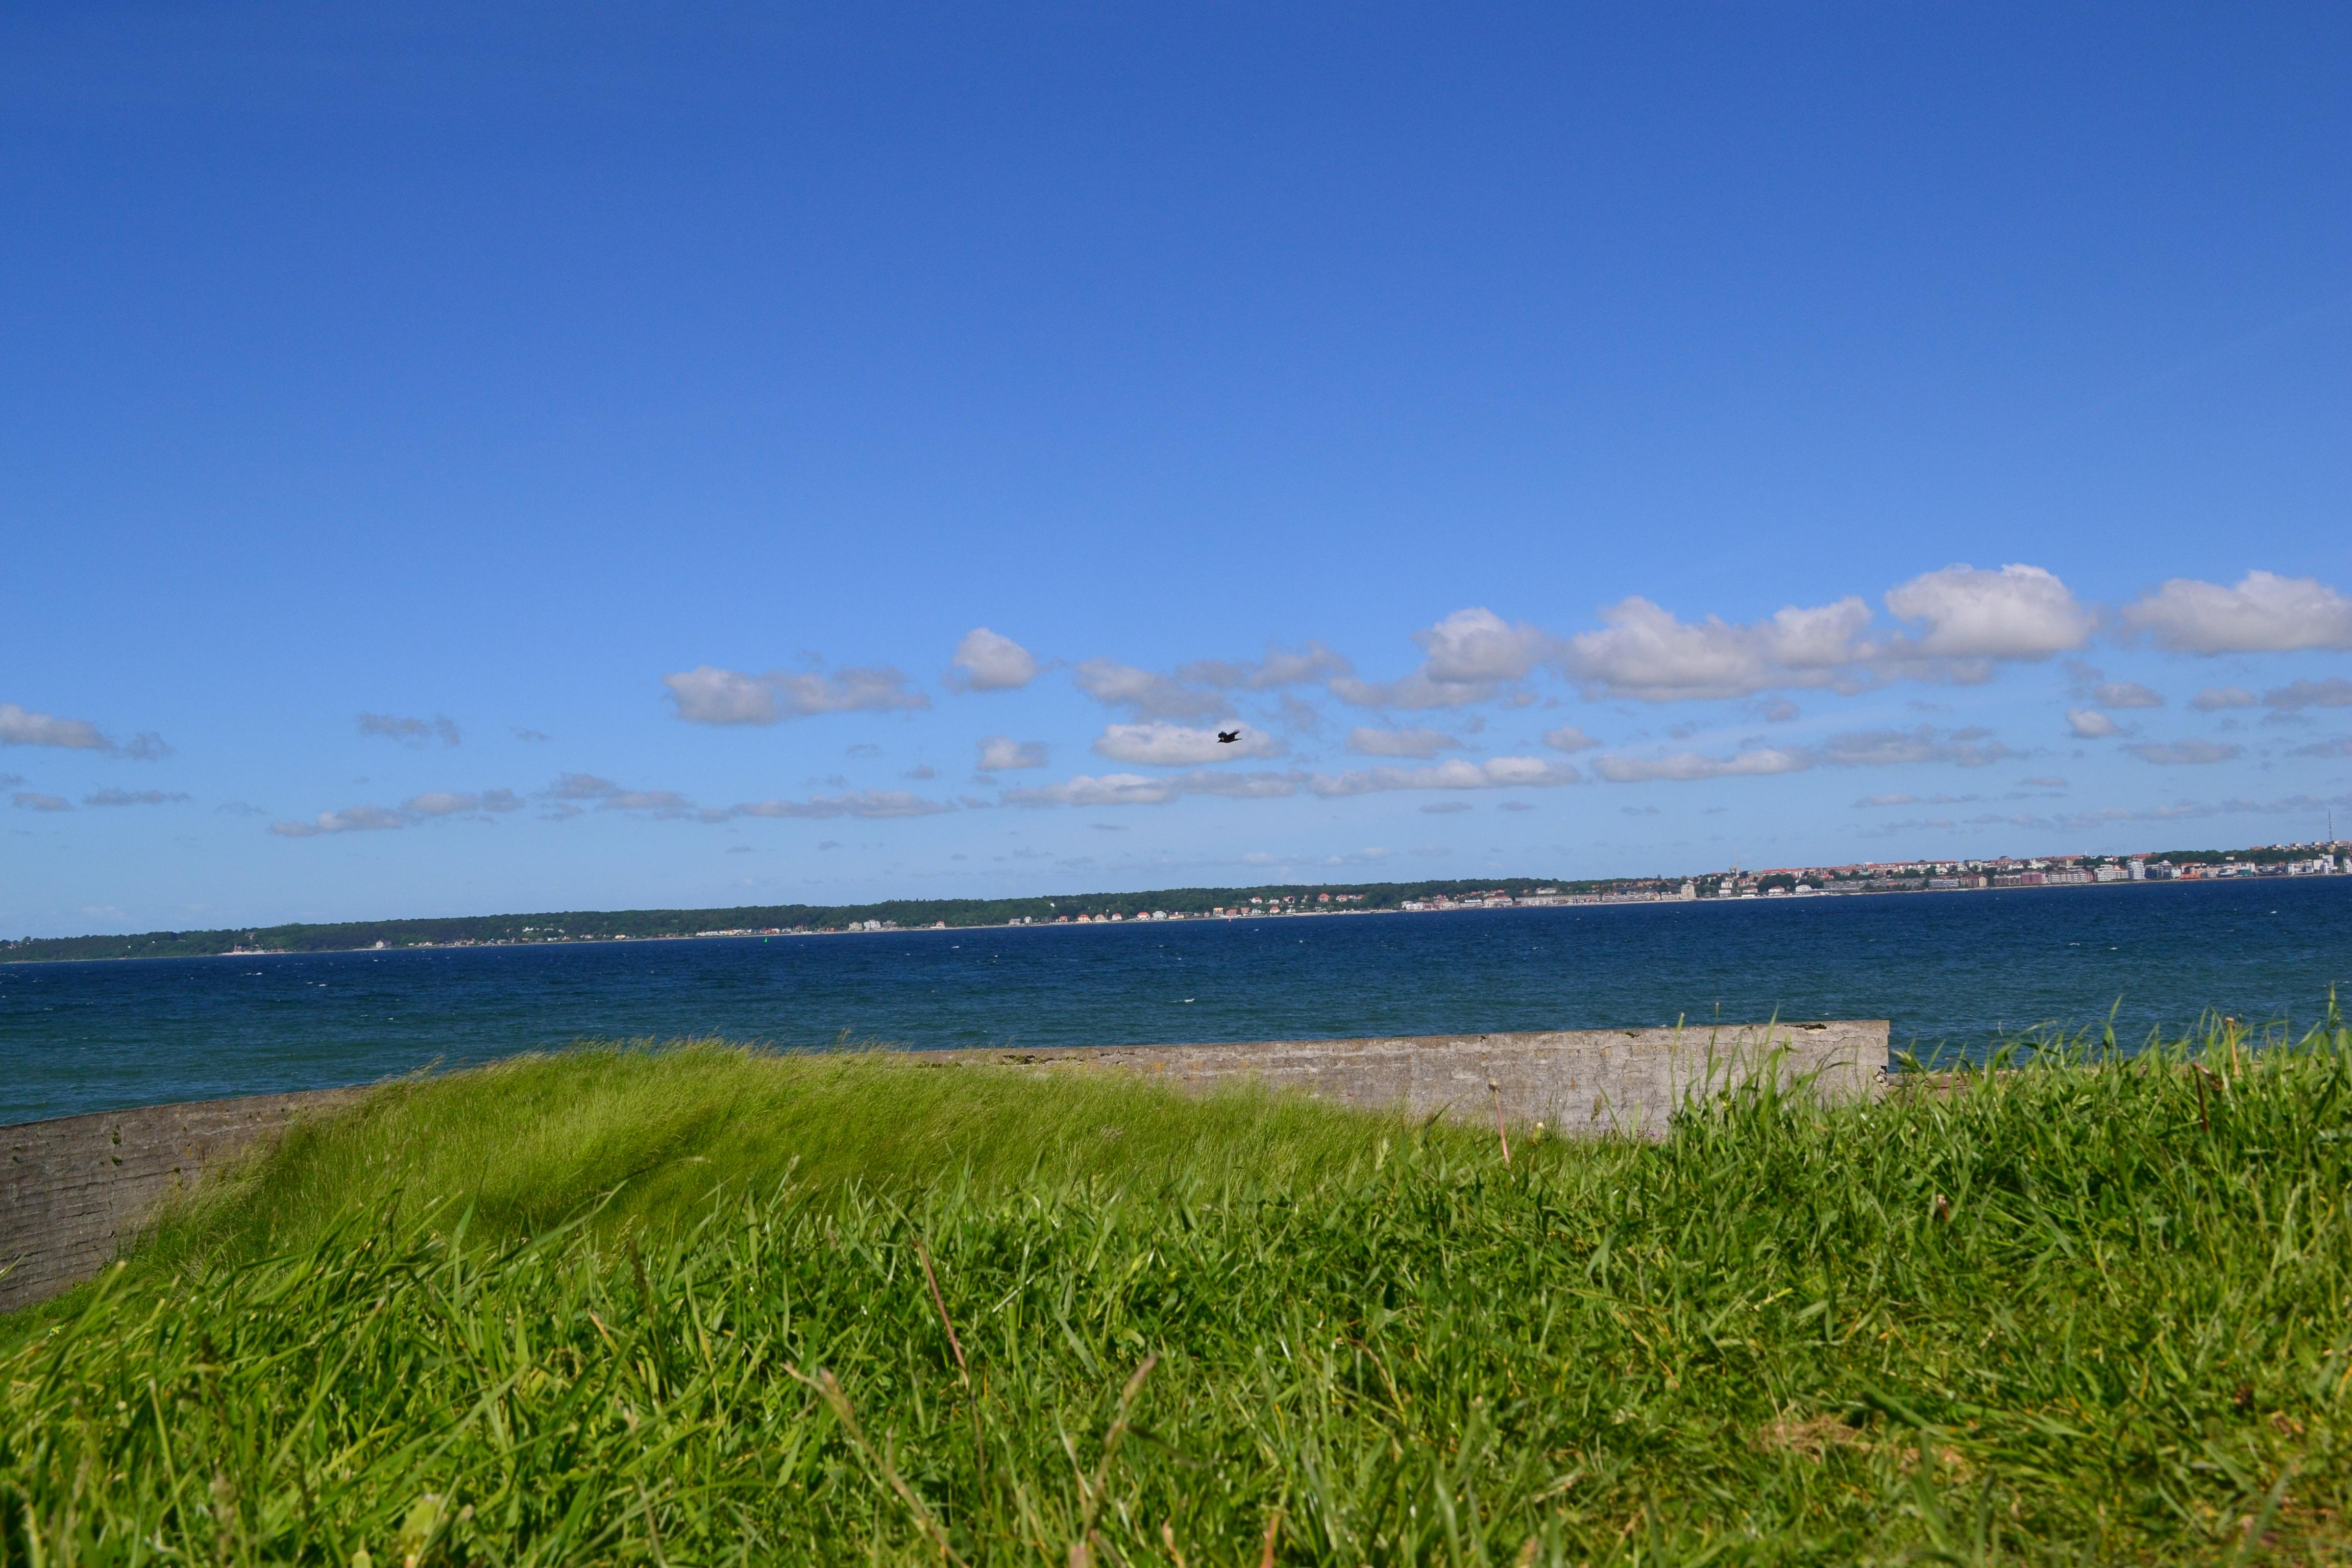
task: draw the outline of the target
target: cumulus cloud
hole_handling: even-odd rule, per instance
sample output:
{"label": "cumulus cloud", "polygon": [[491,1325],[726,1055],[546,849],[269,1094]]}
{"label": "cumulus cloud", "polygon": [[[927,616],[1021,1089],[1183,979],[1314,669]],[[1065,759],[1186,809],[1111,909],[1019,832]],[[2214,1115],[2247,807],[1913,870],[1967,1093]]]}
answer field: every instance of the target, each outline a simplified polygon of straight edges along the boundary
{"label": "cumulus cloud", "polygon": [[111,751],[115,744],[88,721],[31,711],[13,703],[0,703],[0,744],[44,746],[79,750]]}
{"label": "cumulus cloud", "polygon": [[88,721],[34,711],[10,702],[0,702],[0,745],[27,745],[96,752],[139,760],[155,760],[171,753],[172,748],[152,731],[139,732],[127,742],[118,742]]}
{"label": "cumulus cloud", "polygon": [[1900,620],[1922,623],[1925,629],[1908,643],[1918,655],[1936,659],[2038,659],[2082,647],[2096,626],[2095,613],[2076,601],[2061,580],[2044,569],[2013,563],[1996,571],[1958,564],[1920,575],[1885,595],[1887,609]]}
{"label": "cumulus cloud", "polygon": [[1173,720],[1224,717],[1230,713],[1230,702],[1215,690],[1204,690],[1166,676],[1106,658],[1084,660],[1073,669],[1073,679],[1083,692],[1107,706],[1123,709],[1139,720]]}
{"label": "cumulus cloud", "polygon": [[1490,610],[1477,606],[1454,612],[1431,627],[1412,635],[1425,655],[1423,672],[1433,681],[1454,683],[1497,683],[1521,679],[1551,650],[1551,639],[1530,625],[1508,623]]}
{"label": "cumulus cloud", "polygon": [[2092,709],[2068,709],[2064,716],[2071,734],[2080,739],[2099,739],[2111,737],[2123,732],[2122,726],[2106,714]]}
{"label": "cumulus cloud", "polygon": [[2345,736],[2315,742],[2295,748],[2294,754],[2329,758],[2352,756],[2352,736]]}
{"label": "cumulus cloud", "polygon": [[1571,753],[1597,748],[1601,743],[1575,725],[1564,725],[1545,732],[1542,738],[1545,744],[1552,749]]}
{"label": "cumulus cloud", "polygon": [[1191,766],[1248,758],[1262,758],[1278,754],[1281,749],[1271,736],[1254,728],[1241,728],[1237,742],[1222,742],[1214,730],[1194,728],[1161,721],[1109,725],[1093,743],[1093,751],[1111,761],[1135,765]]}
{"label": "cumulus cloud", "polygon": [[2197,711],[2207,712],[2231,709],[2250,708],[2259,705],[2259,699],[2251,691],[2238,687],[2208,687],[2200,690],[2190,699],[2189,706]]}
{"label": "cumulus cloud", "polygon": [[984,626],[972,629],[959,642],[952,662],[950,682],[965,690],[982,691],[1022,689],[1034,680],[1041,667],[1035,658],[1018,643]]}
{"label": "cumulus cloud", "polygon": [[1591,693],[1657,702],[1750,696],[1772,685],[1830,685],[1863,655],[1856,642],[1871,621],[1869,606],[1855,595],[1817,607],[1787,606],[1760,622],[1738,626],[1711,616],[1699,622],[1685,622],[1647,598],[1633,596],[1601,611],[1604,627],[1570,637],[1561,658],[1564,669]]}
{"label": "cumulus cloud", "polygon": [[2191,739],[2171,742],[2139,742],[2127,745],[2124,749],[2149,763],[2160,765],[2197,765],[2221,763],[2242,754],[2244,747],[2235,744],[2224,744],[2199,739]]}
{"label": "cumulus cloud", "polygon": [[446,715],[437,715],[431,721],[412,717],[362,711],[357,718],[356,726],[360,734],[391,739],[411,747],[423,748],[437,739],[443,746],[455,747],[461,743],[461,734],[457,725]]}
{"label": "cumulus cloud", "polygon": [[2299,679],[2286,686],[2267,691],[2263,696],[2263,704],[2274,710],[2294,710],[2315,707],[2334,708],[2352,706],[2352,681],[2339,677],[2317,680]]}
{"label": "cumulus cloud", "polygon": [[906,677],[896,668],[851,667],[830,672],[749,674],[706,666],[663,677],[682,721],[714,725],[767,725],[787,719],[844,712],[914,710],[930,707],[929,696],[910,689]]}
{"label": "cumulus cloud", "polygon": [[1462,743],[1453,736],[1427,728],[1394,728],[1359,726],[1351,731],[1347,742],[1349,751],[1364,755],[1428,759],[1445,750],[1458,749]]}
{"label": "cumulus cloud", "polygon": [[2204,655],[2289,651],[2317,648],[2352,649],[2352,600],[2311,577],[2290,578],[2263,571],[2252,571],[2233,587],[2184,578],[2171,579],[2121,611],[2123,626],[2169,650]]}
{"label": "cumulus cloud", "polygon": [[1215,688],[1267,690],[1293,685],[1318,683],[1351,673],[1350,662],[1319,641],[1310,641],[1303,648],[1292,650],[1269,644],[1263,658],[1255,661],[1196,660],[1179,667],[1178,679]]}
{"label": "cumulus cloud", "polygon": [[983,737],[979,742],[979,768],[985,773],[1038,768],[1047,765],[1047,748],[1043,742],[1016,742],[1007,735]]}
{"label": "cumulus cloud", "polygon": [[869,819],[894,819],[940,814],[955,810],[956,806],[904,791],[893,790],[877,791],[866,790],[801,801],[775,800],[740,804],[731,808],[729,815],[744,817],[794,818],[833,818],[845,816]]}
{"label": "cumulus cloud", "polygon": [[2091,700],[2104,708],[2145,709],[2161,708],[2167,704],[2162,696],[2145,685],[2134,682],[2106,682],[2096,685],[2092,690]]}
{"label": "cumulus cloud", "polygon": [[129,791],[107,787],[86,795],[82,801],[83,805],[102,807],[164,805],[185,802],[192,797],[184,793],[169,793],[158,790]]}
{"label": "cumulus cloud", "polygon": [[1510,623],[1483,606],[1454,611],[1432,626],[1412,635],[1425,656],[1422,667],[1396,681],[1372,682],[1339,675],[1328,680],[1328,689],[1344,701],[1365,708],[1425,710],[1462,708],[1492,701],[1558,651],[1554,639],[1530,625]]}
{"label": "cumulus cloud", "polygon": [[17,792],[12,795],[12,803],[16,808],[43,812],[61,812],[72,809],[70,802],[57,796],[33,792]]}
{"label": "cumulus cloud", "polygon": [[1330,797],[1392,791],[1550,787],[1580,783],[1584,775],[1573,765],[1538,758],[1504,756],[1475,763],[1464,759],[1452,759],[1421,767],[1385,766],[1331,774],[1310,774],[1306,783],[1315,795]]}

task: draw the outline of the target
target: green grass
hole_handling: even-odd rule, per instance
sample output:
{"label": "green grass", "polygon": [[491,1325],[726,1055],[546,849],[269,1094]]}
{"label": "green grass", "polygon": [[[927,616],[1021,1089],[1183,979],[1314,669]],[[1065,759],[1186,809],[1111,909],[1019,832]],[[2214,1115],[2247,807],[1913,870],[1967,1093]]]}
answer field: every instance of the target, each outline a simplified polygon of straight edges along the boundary
{"label": "green grass", "polygon": [[2179,1049],[1961,1079],[1862,1109],[1743,1096],[1689,1111],[1663,1143],[1517,1143],[1507,1167],[1492,1137],[1246,1094],[1183,1102],[1139,1084],[709,1050],[578,1053],[393,1088],[226,1185],[98,1287],[0,1328],[0,1563],[1523,1563],[2344,1562],[2352,1466],[2352,1032],[2336,1024],[2255,1056],[2218,1037],[2194,1069]]}

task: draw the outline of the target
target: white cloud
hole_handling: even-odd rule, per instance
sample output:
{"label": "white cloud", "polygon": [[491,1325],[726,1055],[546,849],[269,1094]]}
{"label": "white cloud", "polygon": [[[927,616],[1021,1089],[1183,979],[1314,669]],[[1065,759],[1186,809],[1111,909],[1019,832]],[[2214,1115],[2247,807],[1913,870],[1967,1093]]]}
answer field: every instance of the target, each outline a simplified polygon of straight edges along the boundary
{"label": "white cloud", "polygon": [[2122,726],[2106,714],[2092,709],[2068,709],[2065,717],[2070,732],[2078,739],[2104,739],[2124,732]]}
{"label": "white cloud", "polygon": [[2207,712],[2229,709],[2250,708],[2258,705],[2259,700],[2252,691],[2234,687],[2209,687],[2200,690],[2190,699],[2189,706],[2195,710]]}
{"label": "white cloud", "polygon": [[1190,766],[1248,758],[1262,758],[1279,754],[1281,748],[1273,737],[1261,731],[1242,726],[1235,742],[1220,742],[1217,731],[1160,721],[1137,724],[1110,724],[1094,742],[1092,750],[1109,760],[1132,765]]}
{"label": "white cloud", "polygon": [[664,818],[689,818],[707,822],[722,820],[726,814],[714,808],[699,807],[685,796],[674,791],[633,789],[593,774],[571,773],[563,774],[538,798],[554,803],[559,816],[572,814],[563,808],[578,802],[593,802],[600,810],[643,811]]}
{"label": "white cloud", "polygon": [[1750,748],[1723,758],[1693,752],[1675,753],[1652,759],[1604,754],[1592,764],[1601,778],[1614,783],[1631,783],[1658,780],[1685,782],[1738,776],[1760,776],[1804,771],[1813,765],[1813,758],[1804,751],[1780,748]]}
{"label": "white cloud", "polygon": [[415,818],[435,817],[479,813],[506,813],[520,809],[524,802],[511,791],[500,789],[479,793],[426,792],[413,796],[402,805],[401,811]]}
{"label": "white cloud", "polygon": [[1805,771],[1817,766],[1864,767],[1940,763],[1962,767],[1984,766],[2019,754],[1979,726],[1940,731],[1924,724],[1912,731],[1879,730],[1841,732],[1826,737],[1818,748],[1747,745],[1728,755],[1682,752],[1650,758],[1607,754],[1593,763],[1599,774],[1611,782],[1697,781],[1727,777],[1766,776]]}
{"label": "white cloud", "polygon": [[1858,808],[1876,808],[1909,805],[1918,804],[1919,798],[1912,794],[1878,794],[1865,796],[1854,803]]}
{"label": "white cloud", "polygon": [[61,812],[72,809],[70,802],[59,797],[34,792],[19,792],[12,795],[12,804],[18,808],[42,812]]}
{"label": "white cloud", "polygon": [[392,739],[414,747],[422,747],[437,738],[444,746],[456,747],[462,742],[457,726],[446,715],[437,715],[431,721],[397,715],[362,712],[357,716],[357,729],[361,734]]}
{"label": "white cloud", "polygon": [[1591,692],[1656,702],[1745,697],[1774,685],[1832,685],[1864,651],[1856,642],[1872,618],[1867,605],[1856,595],[1816,607],[1788,606],[1755,625],[1733,625],[1714,616],[1688,624],[1646,598],[1634,596],[1601,610],[1604,629],[1578,633],[1567,640],[1562,661],[1568,672]]}
{"label": "white cloud", "polygon": [[1319,641],[1310,641],[1301,649],[1288,650],[1270,643],[1263,658],[1256,661],[1195,660],[1179,668],[1179,679],[1213,687],[1266,690],[1292,685],[1317,683],[1350,673],[1350,662]]}
{"label": "white cloud", "polygon": [[1083,692],[1107,706],[1127,709],[1137,718],[1144,720],[1224,717],[1231,711],[1227,700],[1214,691],[1201,690],[1169,677],[1108,659],[1097,658],[1082,662],[1073,669],[1073,679]]}
{"label": "white cloud", "polygon": [[866,790],[803,801],[776,800],[741,804],[732,807],[728,815],[744,817],[782,818],[831,818],[845,816],[870,819],[894,819],[940,814],[957,809],[950,804],[931,800],[910,792],[895,790],[877,791]]}
{"label": "white cloud", "polygon": [[2092,701],[2101,707],[2128,709],[2149,709],[2165,707],[2167,701],[2162,696],[2145,685],[2134,682],[2105,682],[2094,687],[2091,695]]}
{"label": "white cloud", "polygon": [[1423,813],[1433,815],[1446,815],[1468,812],[1475,809],[1469,803],[1457,800],[1445,800],[1423,804],[1418,809]]}
{"label": "white cloud", "polygon": [[771,724],[786,718],[854,711],[889,711],[928,709],[929,697],[909,688],[903,673],[890,668],[845,668],[833,672],[748,674],[705,666],[664,677],[682,721],[715,725]]}
{"label": "white cloud", "polygon": [[158,790],[127,791],[116,788],[104,788],[87,795],[81,801],[84,805],[104,807],[142,805],[156,805],[185,802],[192,797],[184,793],[169,793]]}
{"label": "white cloud", "polygon": [[1019,644],[983,626],[972,629],[959,643],[952,662],[951,683],[966,690],[982,691],[1021,689],[1034,680],[1040,668],[1037,659]]}
{"label": "white cloud", "polygon": [[2330,758],[2352,757],[2352,736],[2340,736],[2329,740],[2310,743],[2294,749],[2294,754]]}
{"label": "white cloud", "polygon": [[1364,755],[1428,759],[1445,750],[1458,749],[1462,743],[1453,736],[1427,728],[1395,728],[1360,726],[1351,731],[1347,742],[1349,751]]}
{"label": "white cloud", "polygon": [[2292,578],[2252,570],[2233,587],[2183,578],[2171,579],[2121,611],[2123,625],[2170,650],[2205,655],[2288,651],[2315,648],[2352,649],[2352,601],[2313,577]]}
{"label": "white cloud", "polygon": [[1554,750],[1572,753],[1596,748],[1601,743],[1575,725],[1565,725],[1545,732],[1542,738],[1545,744]]}
{"label": "white cloud", "polygon": [[1448,683],[1505,682],[1523,679],[1552,648],[1551,639],[1530,625],[1507,623],[1487,608],[1473,607],[1454,612],[1431,627],[1412,635],[1425,654],[1424,673],[1434,681]]}
{"label": "white cloud", "polygon": [[2076,601],[2061,580],[2042,568],[2011,563],[1994,572],[1959,564],[1920,575],[1885,594],[1885,605],[1899,620],[1923,622],[1927,629],[1906,646],[1922,657],[1942,659],[2038,659],[2084,646],[2096,626],[2095,613]]}
{"label": "white cloud", "polygon": [[2197,765],[2221,763],[2242,754],[2243,747],[2236,744],[2223,744],[2198,739],[2171,742],[2137,742],[2123,748],[2149,763],[2160,765]]}
{"label": "white cloud", "polygon": [[979,742],[979,768],[985,773],[1038,768],[1047,765],[1047,748],[1043,742],[1017,742],[1008,736],[997,735],[984,738]]}
{"label": "white cloud", "polygon": [[1559,786],[1581,782],[1583,774],[1571,764],[1551,762],[1541,758],[1505,756],[1475,763],[1456,758],[1420,767],[1384,766],[1334,774],[1316,774],[1307,779],[1308,788],[1320,796],[1341,796],[1380,792],[1415,790],[1455,790]]}
{"label": "white cloud", "polygon": [[[355,832],[394,830],[425,821],[461,815],[511,812],[520,809],[524,802],[510,790],[497,789],[478,793],[427,791],[411,797],[395,808],[362,805],[320,813],[308,822],[274,822],[268,831],[282,837],[305,837]],[[565,775],[570,780],[601,784],[586,775]]]}
{"label": "white cloud", "polygon": [[411,819],[396,811],[361,804],[340,811],[322,811],[310,822],[275,822],[268,831],[282,837],[303,837],[353,832],[394,830],[406,826]]}
{"label": "white cloud", "polygon": [[2263,704],[2276,710],[2292,711],[2312,707],[2333,708],[2352,706],[2352,681],[2340,678],[2330,678],[2322,680],[2299,679],[2286,686],[2267,691],[2263,696]]}
{"label": "white cloud", "polygon": [[27,710],[15,703],[0,702],[0,744],[39,746],[99,752],[130,757],[135,760],[154,760],[170,753],[172,749],[152,732],[140,732],[128,743],[117,742],[86,721],[54,716]]}

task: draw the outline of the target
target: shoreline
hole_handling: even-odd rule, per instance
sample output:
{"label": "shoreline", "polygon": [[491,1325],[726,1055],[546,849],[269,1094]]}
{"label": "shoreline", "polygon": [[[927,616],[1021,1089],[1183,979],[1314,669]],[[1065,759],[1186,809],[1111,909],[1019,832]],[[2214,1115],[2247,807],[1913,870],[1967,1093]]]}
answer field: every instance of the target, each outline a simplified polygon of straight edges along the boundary
{"label": "shoreline", "polygon": [[[2052,883],[1999,887],[1811,889],[1805,891],[1687,898],[1672,895],[1563,895],[1404,908],[1326,909],[1313,907],[1222,913],[1170,912],[1165,921],[1235,923],[1276,919],[1496,913],[1517,910],[1664,905],[1685,907],[1811,902],[1818,900],[1966,894],[2073,892],[2095,889],[2118,889],[2270,880],[2307,881],[2352,877],[2352,871],[2336,871]],[[0,954],[0,966],[191,961],[485,950],[711,941],[768,941],[782,938],[898,936],[940,933],[1073,929],[1082,926],[1148,926],[1163,922],[1147,916],[1087,917],[949,925],[944,923],[809,928],[742,929],[638,935],[562,936],[529,941],[500,940],[406,942],[302,949],[235,949],[219,952],[14,958]]]}

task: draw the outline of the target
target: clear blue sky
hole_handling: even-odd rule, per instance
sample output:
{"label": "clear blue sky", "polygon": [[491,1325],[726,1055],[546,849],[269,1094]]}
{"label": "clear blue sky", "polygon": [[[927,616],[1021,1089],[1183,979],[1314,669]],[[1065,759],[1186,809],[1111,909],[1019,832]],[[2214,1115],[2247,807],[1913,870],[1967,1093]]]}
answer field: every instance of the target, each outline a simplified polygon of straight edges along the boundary
{"label": "clear blue sky", "polygon": [[96,5],[0,11],[0,931],[11,935],[431,913],[1502,873],[1554,875],[2302,839],[2352,821],[2352,14],[2342,7]]}

